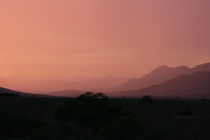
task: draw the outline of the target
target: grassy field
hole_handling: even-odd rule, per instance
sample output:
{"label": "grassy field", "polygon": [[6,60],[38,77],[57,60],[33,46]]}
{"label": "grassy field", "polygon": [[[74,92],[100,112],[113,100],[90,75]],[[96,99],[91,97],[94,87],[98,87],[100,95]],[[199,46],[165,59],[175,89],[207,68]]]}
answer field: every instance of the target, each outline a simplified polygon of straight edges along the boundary
{"label": "grassy field", "polygon": [[[142,124],[144,130],[139,135],[136,139],[154,140],[156,139],[165,140],[209,140],[210,136],[210,101],[206,100],[153,100],[152,102],[146,103],[138,99],[111,99],[112,102],[123,107],[124,109],[137,114]],[[16,115],[23,114],[29,118],[34,120],[38,120],[47,123],[50,127],[52,129],[53,135],[52,139],[58,139],[62,140],[69,139],[68,137],[63,137],[59,132],[58,127],[56,123],[54,118],[54,114],[58,109],[61,106],[70,99],[66,98],[51,98],[13,97],[0,97],[0,110],[2,111],[11,113],[12,115]],[[23,138],[11,137],[2,137],[1,140],[18,139],[22,140],[39,139],[49,139],[48,135],[42,136],[41,132],[38,134]],[[76,140],[81,138],[75,138]]]}

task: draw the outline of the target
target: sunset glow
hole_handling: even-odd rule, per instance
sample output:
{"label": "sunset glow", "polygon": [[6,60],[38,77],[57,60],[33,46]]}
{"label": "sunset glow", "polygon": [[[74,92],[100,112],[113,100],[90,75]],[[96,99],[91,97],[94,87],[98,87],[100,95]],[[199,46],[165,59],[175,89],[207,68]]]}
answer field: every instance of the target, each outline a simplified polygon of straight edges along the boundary
{"label": "sunset glow", "polygon": [[208,0],[0,0],[0,15],[1,19],[0,26],[0,63],[1,67],[0,72],[0,79],[3,79],[4,86],[20,90],[31,91],[37,91],[38,86],[40,91],[45,90],[50,90],[51,86],[48,82],[52,81],[71,82],[90,79],[112,77],[129,78],[142,76],[142,75],[160,65],[165,64],[171,66],[186,65],[190,67],[194,66],[198,64],[210,61],[210,1]]}

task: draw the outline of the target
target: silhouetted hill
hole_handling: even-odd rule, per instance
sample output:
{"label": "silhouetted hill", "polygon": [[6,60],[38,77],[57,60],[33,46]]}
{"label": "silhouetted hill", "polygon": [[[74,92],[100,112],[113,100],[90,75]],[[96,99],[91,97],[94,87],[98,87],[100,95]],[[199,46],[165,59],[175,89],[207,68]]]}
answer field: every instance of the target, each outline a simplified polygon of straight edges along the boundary
{"label": "silhouetted hill", "polygon": [[110,91],[118,91],[133,90],[137,90],[141,89],[155,85],[159,84],[166,81],[177,77],[178,76],[182,75],[186,75],[201,71],[210,71],[210,63],[204,63],[206,64],[199,65],[193,68],[192,69],[185,66],[176,67],[176,68],[169,67],[164,65],[154,70],[140,78],[136,79],[132,79],[121,85],[110,89]]}
{"label": "silhouetted hill", "polygon": [[[0,96],[7,96],[7,95],[11,97],[16,97],[14,96],[19,97],[17,96],[26,97],[32,97],[30,96],[39,97],[51,97],[49,95],[45,95],[34,93],[29,93],[17,91],[6,88],[0,87]],[[15,96],[12,95],[13,93],[14,95]]]}
{"label": "silhouetted hill", "polygon": [[115,95],[119,94],[131,96],[136,96],[149,95],[159,97],[210,97],[210,72],[195,72],[197,73],[192,73],[194,74],[180,76],[171,80],[169,80],[158,85],[157,85],[142,89],[143,90],[130,91],[115,93]]}
{"label": "silhouetted hill", "polygon": [[0,94],[4,94],[7,93],[12,94],[16,94],[22,96],[31,96],[31,94],[21,92],[9,89],[1,87],[0,88]]}

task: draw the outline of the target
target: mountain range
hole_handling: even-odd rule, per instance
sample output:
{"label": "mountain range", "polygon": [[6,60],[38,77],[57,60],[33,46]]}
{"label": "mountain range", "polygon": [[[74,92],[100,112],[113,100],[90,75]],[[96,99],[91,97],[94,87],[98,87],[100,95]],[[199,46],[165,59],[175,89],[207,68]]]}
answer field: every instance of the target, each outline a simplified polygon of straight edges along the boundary
{"label": "mountain range", "polygon": [[166,81],[177,77],[181,75],[188,75],[197,72],[206,71],[210,71],[210,63],[205,63],[191,68],[184,66],[176,67],[174,68],[167,66],[164,65],[159,67],[155,69],[149,73],[140,78],[128,80],[127,82],[123,84],[110,89],[110,91],[124,91],[133,90],[137,90],[160,84]]}
{"label": "mountain range", "polygon": [[182,75],[170,80],[169,80],[157,85],[151,86],[150,87],[138,90],[124,91],[112,93],[113,96],[121,95],[122,96],[128,96],[139,97],[144,95],[148,95],[158,97],[208,97],[209,99],[210,95],[210,72],[206,71],[201,71],[203,72],[197,72],[187,75]]}
{"label": "mountain range", "polygon": [[[184,66],[175,67],[175,68],[164,65],[157,68],[140,78],[132,79],[131,79],[124,83],[118,86],[116,86],[112,88],[101,89],[91,90],[96,92],[100,91],[110,96],[117,96],[117,97],[121,96],[134,97],[138,97],[143,95],[148,94],[155,96],[178,96],[182,97],[186,96],[190,97],[195,96],[207,96],[208,88],[209,87],[205,84],[208,84],[208,78],[206,79],[204,78],[209,76],[210,68],[210,63],[205,63],[191,68]],[[83,93],[86,91],[84,90],[79,89],[77,90],[67,90],[49,93],[52,95],[65,96],[69,96],[73,97]],[[195,81],[196,84],[194,84],[190,81]],[[182,85],[177,84],[182,82]],[[181,78],[185,76],[185,79]]]}
{"label": "mountain range", "polygon": [[[150,95],[160,97],[178,97],[176,96],[183,97],[210,97],[210,63],[205,63],[191,68],[184,66],[175,67],[175,68],[164,65],[157,68],[145,75],[140,78],[132,79],[129,80],[123,84],[116,86],[112,88],[91,90],[94,91],[100,91],[110,96],[116,96],[139,97],[145,95]],[[66,90],[48,93],[43,94],[46,95],[59,96],[72,97],[77,96],[85,92],[87,90],[81,89],[75,90]],[[22,96],[32,96],[29,94],[0,87],[0,94],[5,92],[18,94]],[[89,85],[93,86],[92,85],[91,81]],[[85,88],[85,83],[84,86]]]}

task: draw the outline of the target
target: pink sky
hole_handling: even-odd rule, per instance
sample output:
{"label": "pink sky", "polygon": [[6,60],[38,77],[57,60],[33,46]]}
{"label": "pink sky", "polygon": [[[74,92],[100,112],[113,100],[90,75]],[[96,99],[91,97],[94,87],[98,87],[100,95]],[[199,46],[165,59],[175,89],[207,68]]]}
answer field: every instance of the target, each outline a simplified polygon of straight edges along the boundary
{"label": "pink sky", "polygon": [[0,26],[0,63],[1,67],[0,72],[0,77],[23,84],[28,83],[36,83],[44,81],[68,79],[71,81],[78,78],[83,79],[106,77],[112,76],[117,77],[138,77],[158,66],[163,64],[171,66],[184,65],[193,66],[197,64],[210,61],[210,0],[0,0],[0,15],[1,19]]}

